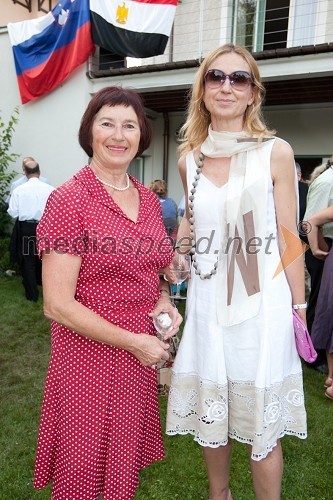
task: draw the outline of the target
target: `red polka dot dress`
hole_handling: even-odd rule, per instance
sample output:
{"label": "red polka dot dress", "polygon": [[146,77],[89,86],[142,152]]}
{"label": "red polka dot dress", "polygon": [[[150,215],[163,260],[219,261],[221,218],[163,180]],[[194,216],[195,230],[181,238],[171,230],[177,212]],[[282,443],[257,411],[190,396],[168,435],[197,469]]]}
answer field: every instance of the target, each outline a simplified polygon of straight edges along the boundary
{"label": "red polka dot dress", "polygon": [[[43,403],[36,458],[34,488],[41,489],[53,480],[52,500],[95,500],[101,492],[105,500],[128,500],[133,498],[138,482],[139,470],[153,461],[162,459],[164,455],[158,408],[156,371],[150,367],[145,367],[129,352],[85,337],[53,321],[51,329],[52,347]],[[158,298],[158,270],[171,262],[172,248],[165,234],[159,201],[156,196],[131,177],[140,194],[140,208],[137,222],[130,221],[108,194],[89,167],[84,167],[78,174],[50,195],[44,214],[37,229],[40,252],[53,250],[81,256],[82,260],[76,291],[76,300],[112,323],[132,332],[155,334],[151,319],[148,315]]]}

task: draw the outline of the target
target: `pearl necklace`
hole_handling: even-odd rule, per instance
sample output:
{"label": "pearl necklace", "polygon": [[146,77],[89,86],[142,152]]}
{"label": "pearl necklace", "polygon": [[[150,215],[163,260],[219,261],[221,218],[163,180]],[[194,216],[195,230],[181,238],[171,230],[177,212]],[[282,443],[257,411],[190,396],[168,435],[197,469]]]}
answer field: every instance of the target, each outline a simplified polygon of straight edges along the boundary
{"label": "pearl necklace", "polygon": [[192,255],[192,260],[193,266],[195,270],[195,274],[199,276],[201,280],[209,279],[217,273],[218,261],[218,256],[216,261],[212,270],[208,274],[203,274],[199,268],[198,264],[196,260],[196,249],[195,234],[194,225],[195,221],[194,210],[194,202],[196,190],[204,164],[204,155],[200,152],[195,176],[192,185],[191,194],[188,199],[189,199],[189,204],[188,204],[190,216],[189,220],[190,226],[190,236],[192,244],[192,247],[190,251]]}
{"label": "pearl necklace", "polygon": [[96,178],[104,185],[112,188],[118,191],[123,191],[127,190],[130,186],[130,180],[128,175],[126,172],[125,176],[126,174],[127,183],[125,187],[118,187],[112,184],[105,181],[100,178],[95,174]]}

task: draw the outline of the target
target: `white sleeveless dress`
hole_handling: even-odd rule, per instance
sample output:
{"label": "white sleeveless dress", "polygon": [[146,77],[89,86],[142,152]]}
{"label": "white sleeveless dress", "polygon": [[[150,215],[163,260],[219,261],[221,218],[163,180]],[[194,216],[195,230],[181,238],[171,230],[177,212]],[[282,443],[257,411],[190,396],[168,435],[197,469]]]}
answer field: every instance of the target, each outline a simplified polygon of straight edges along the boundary
{"label": "white sleeveless dress", "polygon": [[[264,148],[266,152],[268,184],[267,229],[264,280],[260,310],[258,315],[239,324],[228,327],[221,326],[217,319],[216,293],[218,274],[207,280],[202,280],[192,270],[188,291],[184,331],[173,369],[173,374],[169,397],[166,432],[170,435],[191,433],[201,446],[217,447],[228,443],[228,437],[252,445],[252,459],[260,460],[266,457],[276,444],[278,439],[285,435],[295,435],[303,439],[307,437],[301,364],[295,345],[292,321],[291,294],[284,272],[272,279],[280,259],[276,236],[276,219],[270,170],[272,142]],[[195,227],[197,246],[197,261],[202,272],[208,273],[213,269],[224,233],[221,221],[224,216],[228,185],[218,188],[201,173],[195,196]],[[186,158],[188,189],[190,193],[196,169],[193,153],[189,153]]]}

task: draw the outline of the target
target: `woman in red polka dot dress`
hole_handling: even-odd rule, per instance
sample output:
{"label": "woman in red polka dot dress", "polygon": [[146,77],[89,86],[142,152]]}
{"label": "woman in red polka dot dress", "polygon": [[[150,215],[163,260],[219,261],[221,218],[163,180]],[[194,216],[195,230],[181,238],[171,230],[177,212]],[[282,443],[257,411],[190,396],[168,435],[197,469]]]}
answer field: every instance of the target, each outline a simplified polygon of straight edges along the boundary
{"label": "woman in red polka dot dress", "polygon": [[[128,500],[134,497],[140,469],[164,457],[157,400],[157,381],[155,364],[168,358],[168,344],[156,338],[151,315],[174,310],[168,296],[167,283],[159,279],[159,271],[169,263],[172,257],[172,247],[165,233],[159,202],[155,195],[126,173],[130,162],[148,148],[151,140],[151,131],[140,97],[133,90],[110,86],[98,92],[90,102],[82,119],[79,134],[80,145],[92,160],[70,180],[51,194],[37,231],[40,254],[43,260],[44,312],[52,321],[52,351],[46,383],[37,450],[34,487],[40,490],[53,480],[52,500]],[[170,336],[177,332],[181,321],[180,315],[176,311]]]}

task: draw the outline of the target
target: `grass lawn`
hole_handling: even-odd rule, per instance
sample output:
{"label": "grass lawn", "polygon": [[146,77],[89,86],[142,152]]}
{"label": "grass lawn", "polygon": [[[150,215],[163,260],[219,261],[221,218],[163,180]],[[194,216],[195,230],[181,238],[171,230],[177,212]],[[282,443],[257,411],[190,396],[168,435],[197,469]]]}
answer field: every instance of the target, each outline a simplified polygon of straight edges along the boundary
{"label": "grass lawn", "polygon": [[[38,492],[32,489],[32,477],[40,408],[49,353],[49,322],[43,317],[41,300],[38,304],[28,302],[24,297],[20,277],[0,277],[0,305],[1,315],[0,348],[1,401],[0,420],[0,500],[50,499],[50,487]],[[332,498],[333,479],[332,466],[333,421],[332,417],[333,403],[324,397],[324,376],[315,371],[304,367],[304,377],[307,407],[309,438],[305,441],[286,436],[282,441],[285,460],[285,468],[282,498],[286,500],[327,500]],[[166,460],[154,464],[142,471],[140,485],[137,491],[136,500],[208,500],[208,483],[200,449],[191,436],[179,437],[165,437]],[[246,447],[235,441],[232,460],[231,487],[235,500],[254,500]],[[166,396],[160,396],[160,406],[163,426],[165,420]]]}

